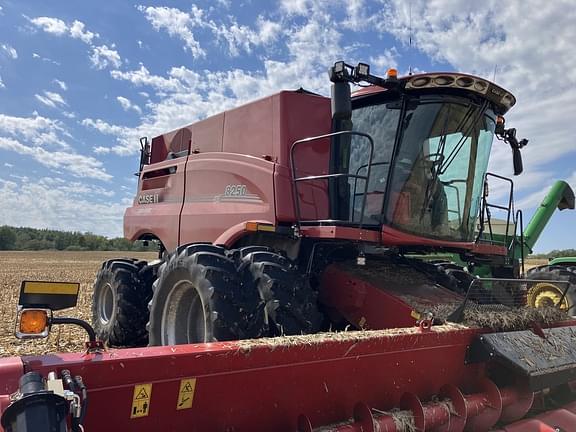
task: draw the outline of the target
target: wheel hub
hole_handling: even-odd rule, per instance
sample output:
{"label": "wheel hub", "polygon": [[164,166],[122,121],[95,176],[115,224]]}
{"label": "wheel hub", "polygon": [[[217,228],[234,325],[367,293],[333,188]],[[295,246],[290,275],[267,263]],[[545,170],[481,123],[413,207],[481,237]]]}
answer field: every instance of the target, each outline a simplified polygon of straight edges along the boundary
{"label": "wheel hub", "polygon": [[527,305],[537,308],[549,306],[558,306],[562,310],[568,310],[568,301],[563,295],[562,289],[556,285],[546,282],[542,282],[536,284],[530,288],[527,298]]}
{"label": "wheel hub", "polygon": [[207,341],[206,320],[204,305],[198,291],[193,284],[189,281],[184,280],[177,283],[172,289],[166,299],[162,314],[161,321],[162,345],[172,345],[192,343],[199,343]]}
{"label": "wheel hub", "polygon": [[98,301],[99,306],[98,311],[99,312],[98,316],[101,323],[105,325],[109,323],[112,318],[116,301],[113,288],[110,283],[106,283],[100,292],[100,295]]}

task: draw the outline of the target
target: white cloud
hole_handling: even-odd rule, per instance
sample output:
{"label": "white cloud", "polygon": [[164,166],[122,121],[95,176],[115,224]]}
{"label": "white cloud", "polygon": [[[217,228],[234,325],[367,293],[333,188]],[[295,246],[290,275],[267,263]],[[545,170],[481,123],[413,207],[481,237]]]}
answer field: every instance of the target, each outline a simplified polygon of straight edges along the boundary
{"label": "white cloud", "polygon": [[76,177],[100,179],[104,181],[108,181],[113,177],[106,172],[102,162],[92,157],[82,155],[69,151],[49,151],[42,147],[36,147],[23,144],[13,139],[9,138],[0,137],[0,148],[18,153],[18,154],[32,157],[37,162],[49,168],[58,169],[63,169]]}
{"label": "white cloud", "polygon": [[94,46],[92,50],[92,55],[90,56],[90,60],[94,66],[98,69],[103,69],[109,66],[117,68],[123,63],[119,54],[114,48],[114,46],[111,48],[105,45],[100,46]]}
{"label": "white cloud", "polygon": [[0,114],[0,135],[21,139],[37,146],[45,146],[50,145],[66,149],[69,147],[64,144],[63,137],[68,137],[69,135],[60,121],[40,116],[36,114],[32,117],[19,117]]}
{"label": "white cloud", "polygon": [[14,48],[8,44],[1,44],[0,47],[1,50],[8,56],[12,59],[16,59],[18,58],[18,54],[15,48]]}
{"label": "white cloud", "polygon": [[1,75],[0,77],[0,89],[2,89],[6,87],[3,81]]}
{"label": "white cloud", "polygon": [[309,11],[311,1],[307,0],[281,0],[281,8],[289,15],[307,15]]}
{"label": "white cloud", "polygon": [[71,182],[65,179],[44,177],[31,179],[26,177],[13,181],[0,178],[0,193],[3,198],[3,210],[0,214],[0,225],[23,226],[57,229],[68,231],[72,229],[84,232],[89,232],[114,237],[122,237],[122,218],[124,210],[130,203],[128,198],[115,198],[115,192],[83,182]]}
{"label": "white cloud", "polygon": [[36,17],[38,18],[27,19],[35,26],[48,33],[58,36],[67,35],[74,39],[78,39],[87,44],[91,45],[94,38],[98,38],[99,34],[87,30],[85,25],[82,21],[75,20],[70,24],[68,24],[64,21],[57,18],[49,17]]}
{"label": "white cloud", "polygon": [[120,96],[116,98],[124,110],[125,111],[133,110],[139,114],[143,113],[141,109],[138,105],[134,104],[128,99],[124,97]]}
{"label": "white cloud", "polygon": [[10,163],[6,162],[5,161],[4,166],[10,168],[14,167],[14,165]]}
{"label": "white cloud", "polygon": [[54,79],[53,82],[60,87],[61,90],[66,91],[67,91],[68,88],[66,83],[63,81],[56,79]]}
{"label": "white cloud", "polygon": [[94,38],[99,36],[99,35],[85,29],[85,24],[77,20],[75,20],[69,28],[70,36],[73,38],[82,40],[85,43],[90,44]]}
{"label": "white cloud", "polygon": [[107,181],[113,177],[106,172],[101,161],[89,156],[85,156],[77,153],[65,142],[70,135],[61,122],[37,115],[30,117],[17,117],[0,114],[0,148],[18,153],[18,154],[31,157],[42,165],[54,169],[61,169],[69,172],[76,177],[88,177]]}
{"label": "white cloud", "polygon": [[53,108],[57,108],[59,106],[67,106],[66,102],[61,95],[55,92],[45,91],[43,95],[35,94],[35,98],[43,104]]}
{"label": "white cloud", "polygon": [[398,66],[397,60],[398,56],[397,50],[394,47],[390,49],[384,49],[380,55],[370,58],[371,73],[378,75],[384,76],[388,68],[397,68]]}
{"label": "white cloud", "polygon": [[[100,34],[87,30],[83,22],[76,20],[69,24],[57,18],[45,17],[40,17],[29,19],[30,22],[44,31],[59,36],[66,35],[74,39],[80,40],[91,47],[89,59],[92,65],[97,69],[103,69],[109,67],[118,68],[122,65],[122,60],[119,54],[116,50],[114,43],[110,47],[107,45],[95,45],[94,40],[99,38]],[[32,55],[41,58],[36,53]]]}
{"label": "white cloud", "polygon": [[46,57],[43,57],[36,53],[32,53],[32,57],[35,59],[38,59],[43,61],[46,62],[54,64],[58,66],[60,66],[60,63],[56,61]]}
{"label": "white cloud", "polygon": [[206,12],[193,4],[189,13],[179,9],[166,7],[153,7],[137,6],[138,10],[144,13],[146,18],[157,31],[164,30],[171,36],[183,40],[185,50],[189,50],[194,58],[206,57],[206,51],[200,44],[195,34],[203,31],[212,33],[217,41],[223,42],[227,45],[229,55],[238,56],[242,51],[250,53],[254,46],[266,45],[275,41],[282,30],[281,24],[259,16],[256,21],[256,29],[248,26],[239,24],[233,17],[228,17],[226,21],[218,23],[208,17]]}
{"label": "white cloud", "polygon": [[179,38],[185,43],[185,49],[189,50],[194,58],[204,57],[206,54],[205,50],[201,48],[200,44],[194,35],[192,29],[195,27],[200,27],[204,26],[203,11],[194,5],[193,6],[190,14],[175,8],[163,7],[146,7],[141,5],[136,8],[145,14],[146,18],[152,25],[155,30],[166,30],[170,36]]}
{"label": "white cloud", "polygon": [[141,64],[140,69],[131,71],[124,72],[116,70],[111,71],[111,75],[114,79],[130,81],[133,84],[139,86],[145,85],[164,92],[172,92],[177,91],[183,88],[181,84],[177,79],[171,78],[164,78],[159,76],[151,75],[149,71],[145,66]]}
{"label": "white cloud", "polygon": [[63,35],[68,32],[68,27],[65,22],[59,19],[50,17],[38,17],[30,19],[30,22],[44,31],[55,35],[59,36]]}

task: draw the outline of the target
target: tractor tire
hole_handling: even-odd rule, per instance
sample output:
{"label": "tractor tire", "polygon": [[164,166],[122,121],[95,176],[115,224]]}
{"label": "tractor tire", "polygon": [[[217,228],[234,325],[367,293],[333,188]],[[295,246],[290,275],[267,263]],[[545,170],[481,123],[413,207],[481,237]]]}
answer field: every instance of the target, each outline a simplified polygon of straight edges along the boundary
{"label": "tractor tire", "polygon": [[109,346],[124,347],[131,347],[146,346],[148,342],[146,327],[148,319],[148,311],[147,306],[152,294],[152,283],[155,277],[156,269],[147,265],[146,261],[131,259],[113,259],[103,263],[96,277],[93,288],[92,321],[97,336]]}
{"label": "tractor tire", "polygon": [[296,265],[289,259],[264,247],[253,246],[238,250],[235,254],[235,258],[238,264],[238,271],[244,283],[255,287],[264,303],[264,329],[268,328],[269,336],[311,334],[320,331],[324,318],[318,307],[318,293],[311,288],[308,278],[300,274]]}
{"label": "tractor tire", "polygon": [[226,256],[227,252],[224,248],[210,244],[193,244],[180,247],[168,256],[167,261],[159,268],[159,276],[153,285],[153,296],[149,304],[149,342],[150,346],[184,344],[243,339],[257,337],[253,322],[258,320],[260,299],[256,291],[245,291],[240,283],[234,262]]}
{"label": "tractor tire", "polygon": [[561,280],[569,283],[569,287],[561,307],[568,312],[571,316],[576,316],[576,272],[566,266],[552,265],[546,265],[530,269],[527,273],[527,278],[532,279],[542,280],[542,283],[532,283],[528,289],[528,305],[537,307],[541,305],[550,305],[558,302],[561,298],[566,285],[561,283],[557,285],[553,283],[546,284],[544,281],[549,280]]}

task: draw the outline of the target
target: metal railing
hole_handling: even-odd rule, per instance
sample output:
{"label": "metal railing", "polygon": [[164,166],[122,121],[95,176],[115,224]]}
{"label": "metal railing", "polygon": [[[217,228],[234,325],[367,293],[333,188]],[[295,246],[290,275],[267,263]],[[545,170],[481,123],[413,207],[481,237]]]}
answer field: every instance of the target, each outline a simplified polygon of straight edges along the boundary
{"label": "metal railing", "polygon": [[[292,178],[292,183],[294,199],[294,208],[297,220],[297,226],[300,227],[303,222],[312,224],[331,223],[339,224],[353,222],[354,212],[352,212],[352,217],[347,220],[337,219],[307,219],[305,222],[302,217],[300,202],[300,197],[297,183],[344,178],[348,179],[353,178],[356,182],[361,179],[365,182],[362,205],[360,212],[360,219],[358,223],[358,228],[362,228],[370,175],[374,149],[374,143],[372,137],[367,134],[355,131],[341,131],[333,133],[298,140],[293,143],[290,150],[290,158]],[[367,139],[370,147],[367,168],[367,172],[365,176],[357,174],[345,173],[333,173],[317,175],[309,175],[301,177],[297,177],[297,169],[295,161],[295,151],[297,147],[303,144],[312,142],[342,136],[359,136]],[[330,151],[334,143],[330,140]],[[327,189],[328,198],[330,195]],[[328,200],[330,204],[330,197]]]}

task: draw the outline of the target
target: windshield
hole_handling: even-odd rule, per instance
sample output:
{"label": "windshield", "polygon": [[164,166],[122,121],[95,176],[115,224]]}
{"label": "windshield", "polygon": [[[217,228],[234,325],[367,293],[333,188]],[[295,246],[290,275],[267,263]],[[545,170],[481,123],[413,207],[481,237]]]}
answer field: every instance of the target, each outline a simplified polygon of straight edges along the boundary
{"label": "windshield", "polygon": [[391,180],[385,223],[403,231],[422,236],[457,241],[473,241],[475,224],[479,210],[483,181],[487,168],[495,124],[493,112],[485,106],[481,106],[466,98],[429,96],[411,100],[403,118],[403,133],[396,154]]}

